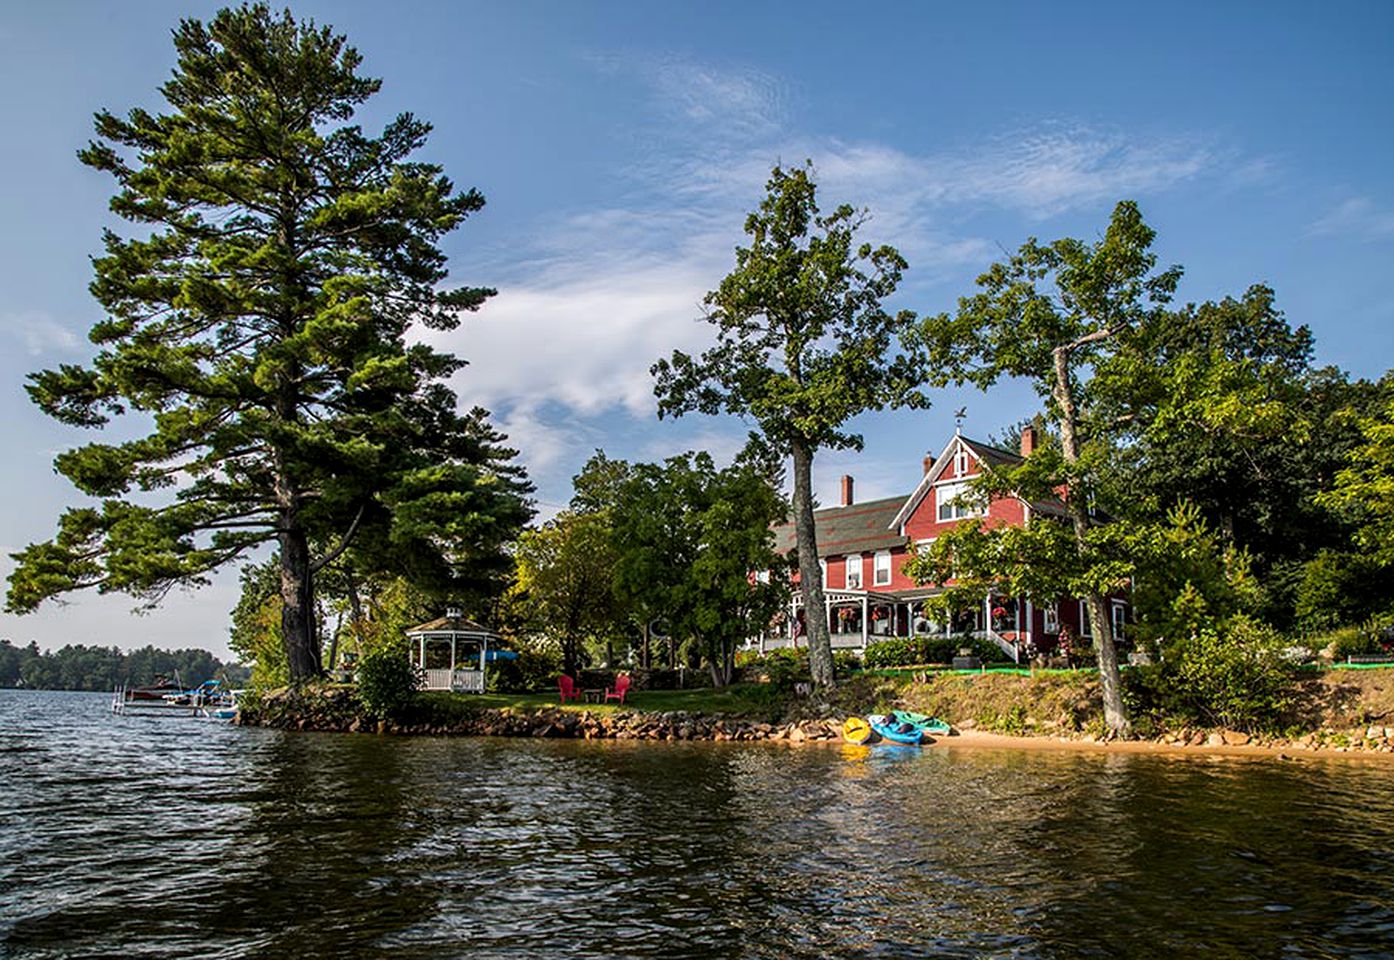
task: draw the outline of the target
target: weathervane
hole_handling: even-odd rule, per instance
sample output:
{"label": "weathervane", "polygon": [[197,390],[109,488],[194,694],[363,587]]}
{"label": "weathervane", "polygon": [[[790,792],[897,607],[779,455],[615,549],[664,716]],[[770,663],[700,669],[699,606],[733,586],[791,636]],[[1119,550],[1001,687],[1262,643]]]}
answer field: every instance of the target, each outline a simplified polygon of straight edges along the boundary
{"label": "weathervane", "polygon": [[956,423],[956,435],[961,434],[962,421],[966,418],[967,407],[963,406],[958,409],[954,415]]}

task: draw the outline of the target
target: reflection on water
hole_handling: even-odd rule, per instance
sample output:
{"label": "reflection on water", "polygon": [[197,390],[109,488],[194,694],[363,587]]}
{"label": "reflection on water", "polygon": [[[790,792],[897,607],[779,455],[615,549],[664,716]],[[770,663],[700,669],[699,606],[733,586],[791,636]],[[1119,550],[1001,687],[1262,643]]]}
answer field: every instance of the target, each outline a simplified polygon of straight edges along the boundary
{"label": "reflection on water", "polygon": [[101,696],[0,691],[0,956],[407,957],[582,955],[617,957],[1019,956],[1394,957],[1394,767],[1372,763],[879,747],[417,739],[279,733],[167,718],[108,718]]}

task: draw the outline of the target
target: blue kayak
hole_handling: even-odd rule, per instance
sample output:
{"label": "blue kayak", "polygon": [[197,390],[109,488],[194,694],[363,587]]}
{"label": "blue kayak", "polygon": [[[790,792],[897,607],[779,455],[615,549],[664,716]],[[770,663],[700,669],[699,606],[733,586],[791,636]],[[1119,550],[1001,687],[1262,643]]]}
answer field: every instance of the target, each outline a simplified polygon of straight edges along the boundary
{"label": "blue kayak", "polygon": [[871,715],[866,718],[874,731],[884,740],[895,743],[911,745],[917,745],[921,744],[925,736],[924,730],[910,724],[897,722],[894,718],[881,715]]}

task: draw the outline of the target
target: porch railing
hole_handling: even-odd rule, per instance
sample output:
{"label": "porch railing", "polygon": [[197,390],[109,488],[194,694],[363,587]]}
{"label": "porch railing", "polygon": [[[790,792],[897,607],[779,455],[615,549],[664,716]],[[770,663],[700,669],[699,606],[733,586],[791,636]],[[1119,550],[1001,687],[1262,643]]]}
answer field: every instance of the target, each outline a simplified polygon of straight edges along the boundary
{"label": "porch railing", "polygon": [[990,628],[983,631],[974,631],[973,636],[990,640],[996,644],[1000,649],[1016,663],[1020,663],[1020,647],[1015,643],[1006,639],[994,630]]}

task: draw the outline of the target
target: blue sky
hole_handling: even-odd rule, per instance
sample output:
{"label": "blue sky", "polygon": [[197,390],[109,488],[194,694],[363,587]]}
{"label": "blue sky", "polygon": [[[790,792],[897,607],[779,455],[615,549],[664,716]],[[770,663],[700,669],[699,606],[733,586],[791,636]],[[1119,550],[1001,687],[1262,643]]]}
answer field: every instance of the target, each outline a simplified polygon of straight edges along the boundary
{"label": "blue sky", "polygon": [[[1182,299],[1205,300],[1268,282],[1291,321],[1314,328],[1320,359],[1370,378],[1385,372],[1394,349],[1394,292],[1387,283],[1394,243],[1394,5],[1386,3],[961,4],[879,3],[870,14],[832,3],[311,3],[292,8],[348,34],[385,87],[359,118],[371,128],[403,109],[433,121],[436,131],[424,154],[488,198],[488,207],[445,242],[455,280],[499,287],[500,295],[441,345],[472,361],[454,384],[464,402],[490,407],[532,471],[544,516],[569,499],[569,480],[596,446],[615,456],[654,459],[697,446],[727,455],[740,444],[746,425],[704,417],[657,422],[647,368],[675,348],[698,350],[708,341],[699,302],[730,268],[744,212],[757,203],[772,163],[814,161],[825,206],[844,201],[870,208],[866,239],[897,245],[912,265],[895,305],[929,313],[951,308],[984,266],[1028,237],[1096,236],[1117,199],[1136,198],[1157,233],[1160,258],[1186,266]],[[0,166],[0,422],[9,455],[0,462],[0,545],[6,553],[52,534],[57,515],[78,496],[50,467],[55,452],[91,437],[45,420],[22,393],[25,372],[91,357],[84,333],[100,315],[86,291],[112,185],[74,160],[98,108],[160,107],[156,90],[174,62],[168,33],[181,16],[210,16],[216,3],[77,4],[53,1],[0,8],[0,92],[6,135]],[[859,500],[910,490],[924,452],[944,444],[956,406],[968,404],[965,432],[982,437],[1034,411],[1031,391],[1010,383],[989,393],[940,393],[931,411],[863,416],[864,453],[819,456],[814,487],[829,502],[841,472],[856,475]],[[0,614],[0,636],[53,648],[68,642],[205,646],[223,653],[235,574],[194,595],[173,595],[158,612],[133,618],[128,598],[81,596],[22,619]]]}

